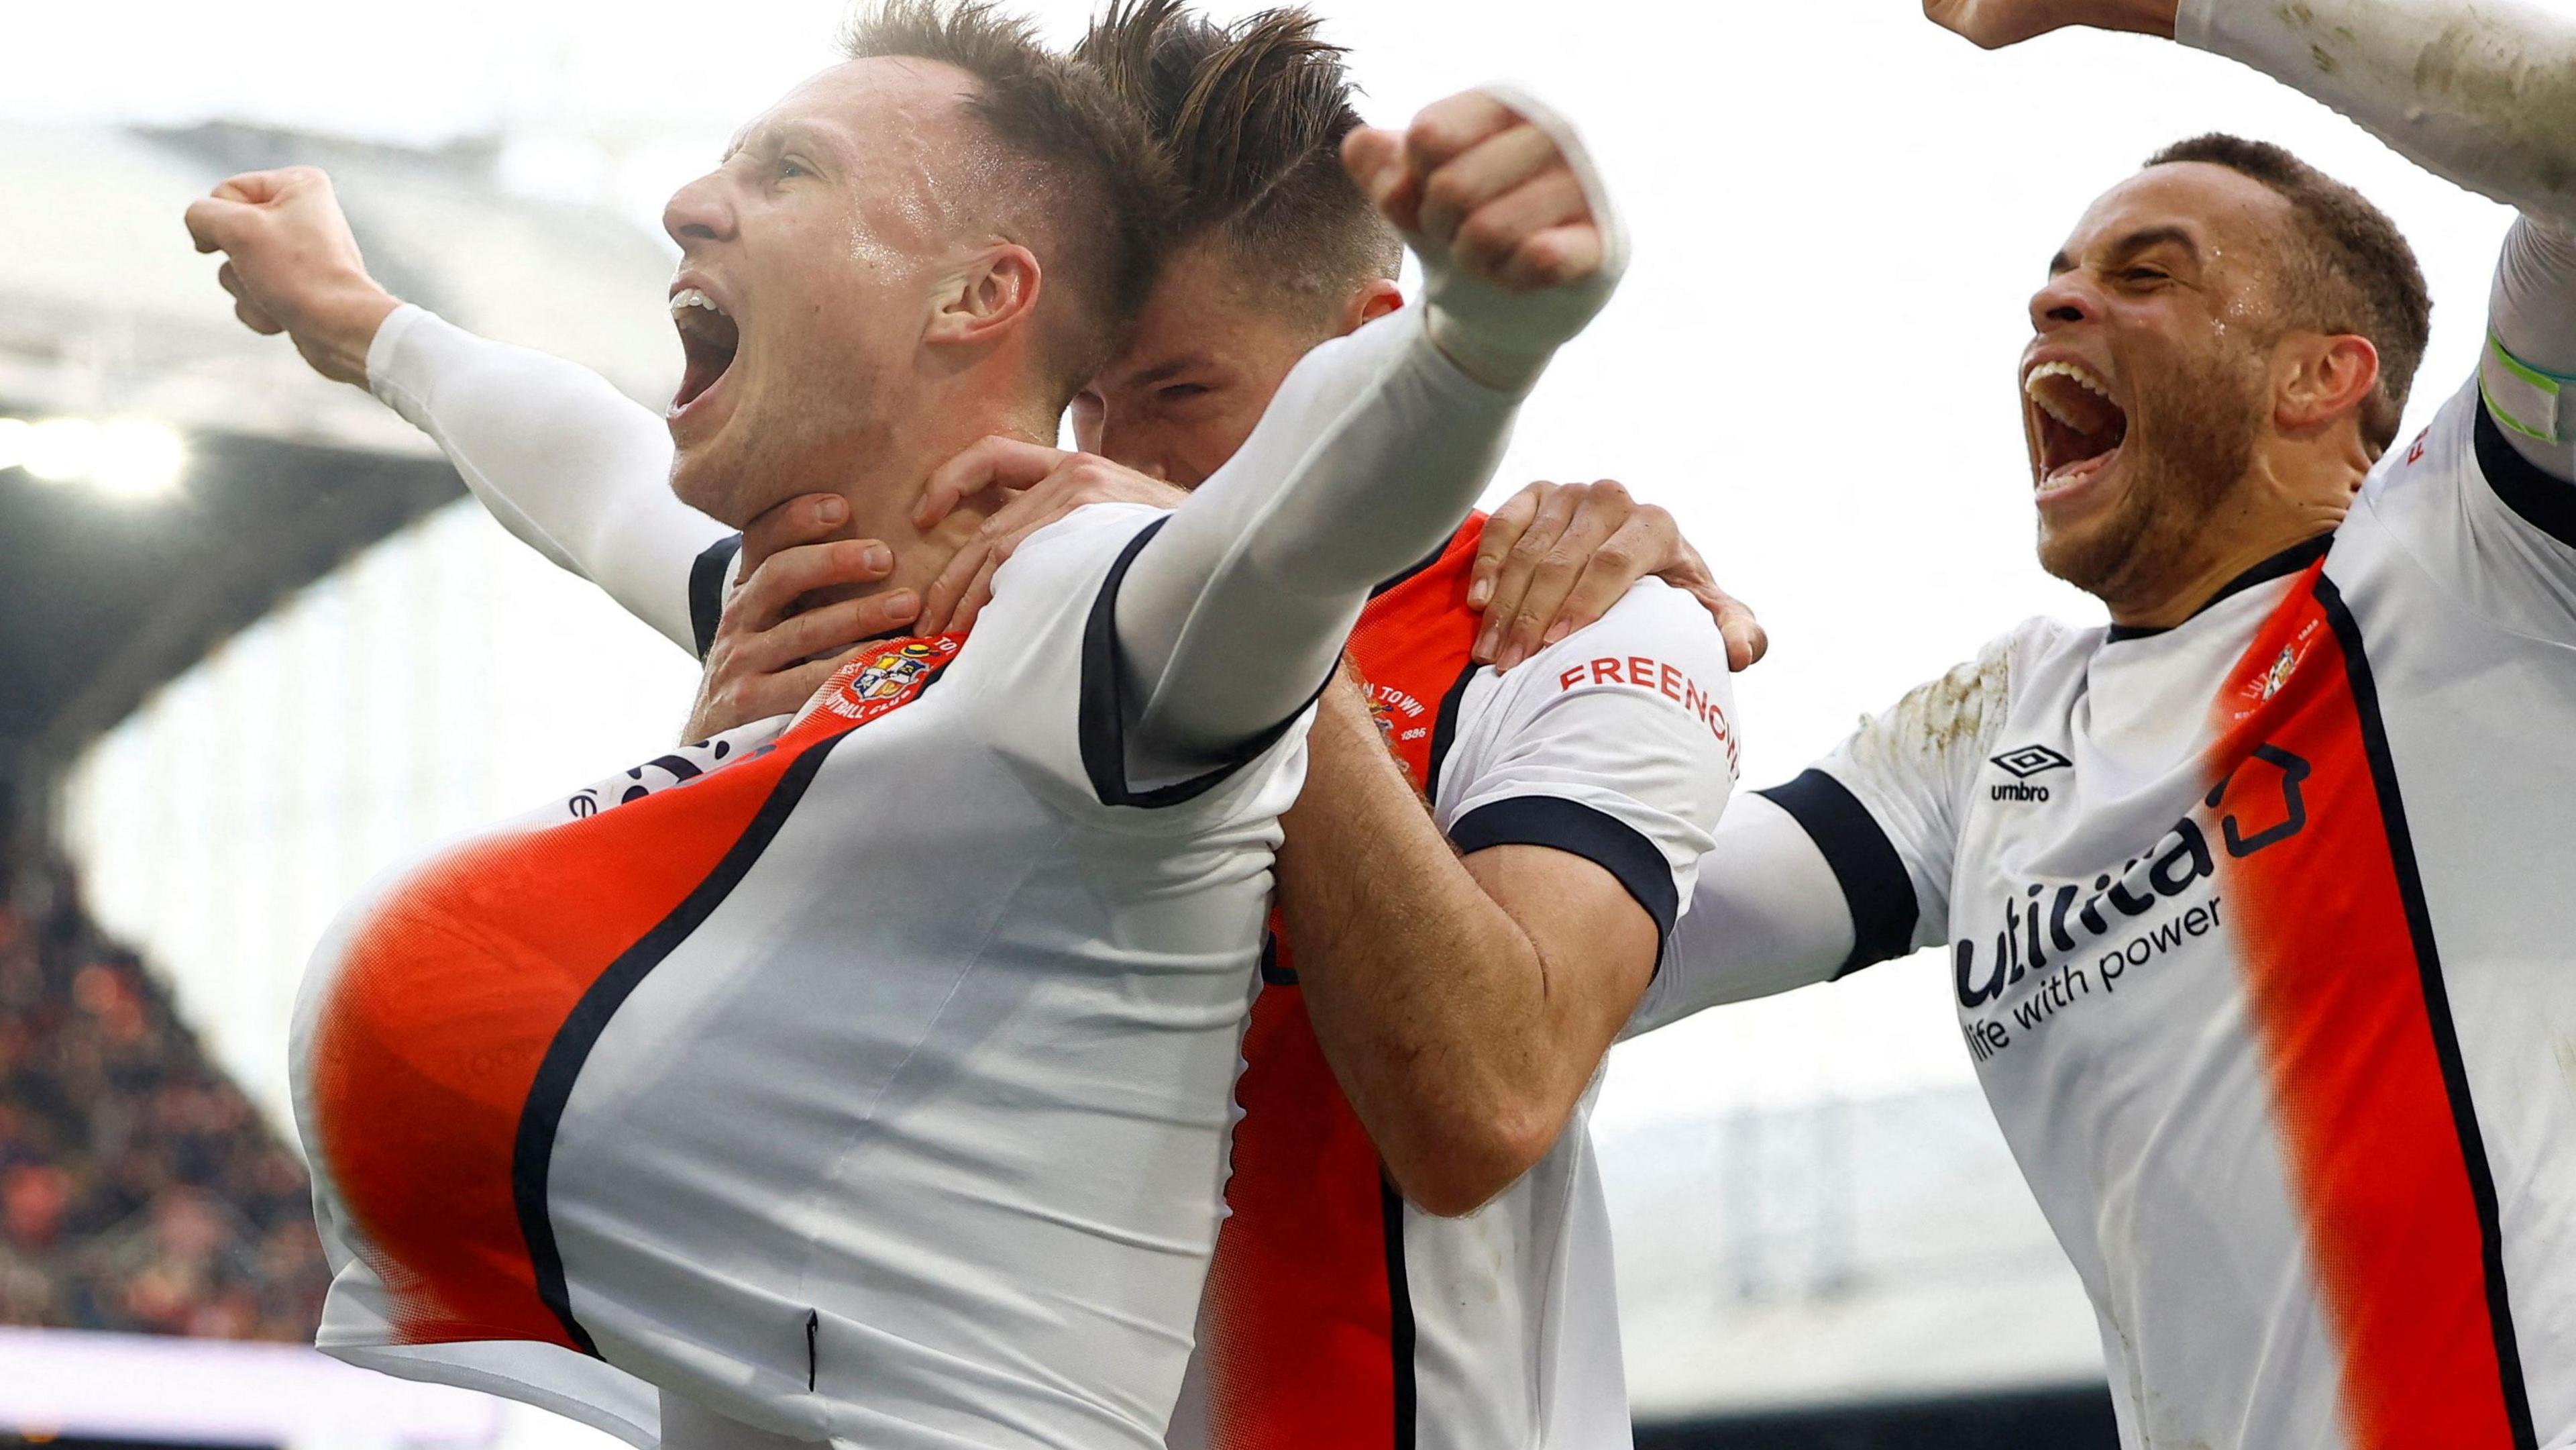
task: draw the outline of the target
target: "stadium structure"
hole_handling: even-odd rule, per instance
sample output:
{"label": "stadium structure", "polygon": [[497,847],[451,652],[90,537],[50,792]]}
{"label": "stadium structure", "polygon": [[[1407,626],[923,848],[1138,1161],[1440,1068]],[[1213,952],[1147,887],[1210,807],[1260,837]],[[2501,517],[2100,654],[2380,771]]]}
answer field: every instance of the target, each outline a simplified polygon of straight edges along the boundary
{"label": "stadium structure", "polygon": [[[344,793],[288,811],[252,794],[210,808],[205,781],[296,769],[360,732],[401,756],[432,824],[484,808],[444,790],[487,743],[468,729],[310,728],[308,702],[348,692],[421,612],[520,609],[472,566],[418,564],[469,534],[504,552],[428,443],[357,390],[320,383],[282,343],[241,329],[178,225],[183,204],[228,172],[297,161],[330,167],[372,265],[396,291],[471,328],[582,360],[639,400],[667,396],[675,352],[657,306],[670,261],[657,238],[620,216],[510,196],[494,183],[497,142],[415,151],[228,125],[165,132],[0,126],[0,186],[44,226],[0,253],[0,792],[0,1445],[569,1446],[488,1399],[347,1371],[306,1348],[323,1280],[277,1067],[302,944],[280,952],[218,919],[262,915],[271,856],[297,853],[316,898],[391,860],[372,797]],[[2083,1447],[2115,1444],[2091,1313],[1973,1092],[1732,1110],[1604,1132],[1641,1447]],[[286,623],[403,548],[441,589],[389,594],[378,634],[320,647]],[[294,685],[251,687],[247,704],[199,682],[218,671]],[[468,690],[462,713],[499,708]]]}

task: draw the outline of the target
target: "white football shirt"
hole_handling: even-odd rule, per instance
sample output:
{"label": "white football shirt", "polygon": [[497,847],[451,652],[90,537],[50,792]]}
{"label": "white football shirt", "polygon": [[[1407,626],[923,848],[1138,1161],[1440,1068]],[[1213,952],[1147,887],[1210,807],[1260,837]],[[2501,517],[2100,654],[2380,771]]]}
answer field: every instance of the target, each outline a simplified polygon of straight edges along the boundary
{"label": "white football shirt", "polygon": [[[1462,853],[1509,843],[1545,845],[1589,858],[1613,871],[1669,934],[1693,894],[1699,861],[1732,788],[1740,748],[1724,642],[1704,609],[1682,592],[1647,579],[1603,618],[1501,676],[1478,671],[1459,702],[1457,746],[1439,767],[1434,815]],[[1631,1443],[1608,1211],[1587,1121],[1600,1084],[1597,1075],[1560,1139],[1542,1161],[1494,1202],[1465,1218],[1441,1219],[1407,1207],[1403,1231],[1419,1412],[1417,1450],[1520,1446],[1546,1450],[1611,1450]]]}
{"label": "white football shirt", "polygon": [[335,1278],[318,1343],[329,1353],[385,1371],[511,1394],[653,1446],[655,1385],[761,1430],[886,1449],[1159,1446],[1182,1376],[1219,1213],[1232,1081],[1251,992],[1277,820],[1303,779],[1303,730],[1284,727],[1239,768],[1148,792],[1127,788],[1108,602],[1158,513],[1095,505],[1036,536],[1008,564],[975,636],[899,641],[850,665],[796,722],[766,721],[644,765],[388,878],[347,911],[319,949],[293,1033],[298,1111]]}
{"label": "white football shirt", "polygon": [[[1766,837],[1791,818],[1822,857],[1807,878],[1848,905],[1843,960],[1806,959],[1813,976],[1937,946],[1948,951],[1961,1033],[2012,1149],[2095,1304],[2124,1446],[2552,1448],[2576,1443],[2576,908],[2576,493],[2522,458],[2469,388],[2377,466],[2341,529],[2255,569],[2188,622],[2160,633],[2029,623],[1864,728],[1805,777],[1739,806],[1702,876],[1704,894],[1727,872],[1727,832]],[[1749,993],[1719,970],[1725,909],[1688,916],[1641,1024]]]}
{"label": "white football shirt", "polygon": [[[1292,933],[1269,955],[1247,1042],[1224,1223],[1201,1316],[1199,1351],[1169,1438],[1176,1450],[1277,1450],[1310,1445],[1456,1450],[1502,1445],[1598,1450],[1630,1443],[1608,1221],[1587,1125],[1589,1092],[1544,1160],[1475,1214],[1449,1220],[1420,1212],[1394,1194],[1306,1019]],[[1435,817],[1461,852],[1533,844],[1581,856],[1609,872],[1667,935],[1691,898],[1697,863],[1732,785],[1737,744],[1723,642],[1698,604],[1658,581],[1642,581],[1602,619],[1503,676],[1469,658],[1482,616],[1464,603],[1483,523],[1472,520],[1440,555],[1380,589],[1349,646],[1390,746],[1416,782],[1429,782]]]}

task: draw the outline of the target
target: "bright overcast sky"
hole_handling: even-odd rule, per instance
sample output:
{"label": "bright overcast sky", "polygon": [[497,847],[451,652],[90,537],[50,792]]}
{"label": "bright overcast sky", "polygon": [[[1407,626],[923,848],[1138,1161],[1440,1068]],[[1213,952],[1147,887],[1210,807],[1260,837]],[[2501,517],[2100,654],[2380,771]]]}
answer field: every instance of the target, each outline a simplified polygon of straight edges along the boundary
{"label": "bright overcast sky", "polygon": [[[2468,376],[2503,211],[2420,174],[2323,109],[2230,64],[2140,39],[2078,33],[1990,57],[1927,25],[1913,0],[1538,2],[1523,0],[1325,0],[1330,36],[1349,45],[1374,118],[1397,122],[1427,100],[1492,76],[1526,81],[1583,125],[1632,224],[1637,258],[1618,302],[1561,361],[1529,409],[1501,488],[1535,477],[1618,477],[1674,511],[1732,589],[1759,607],[1775,641],[1774,657],[1740,682],[1749,786],[1789,776],[1869,711],[2034,612],[2092,622],[2099,609],[2038,572],[2012,371],[2043,264],[2088,200],[2164,142],[2223,128],[2287,143],[2392,210],[2423,253],[2439,308],[2416,419]],[[132,1],[13,7],[0,113],[26,119],[174,124],[222,117],[417,143],[503,131],[515,188],[600,201],[650,218],[662,193],[714,158],[732,128],[829,55],[835,0],[442,0],[439,4],[353,5],[344,0]],[[1676,1102],[1872,1091],[1969,1077],[1935,965],[1921,961],[1854,983],[1727,1015],[1628,1050],[1606,1110],[1634,1114]],[[1065,36],[1082,7],[1049,0],[1028,6]],[[19,218],[6,245],[43,245],[42,219]]]}

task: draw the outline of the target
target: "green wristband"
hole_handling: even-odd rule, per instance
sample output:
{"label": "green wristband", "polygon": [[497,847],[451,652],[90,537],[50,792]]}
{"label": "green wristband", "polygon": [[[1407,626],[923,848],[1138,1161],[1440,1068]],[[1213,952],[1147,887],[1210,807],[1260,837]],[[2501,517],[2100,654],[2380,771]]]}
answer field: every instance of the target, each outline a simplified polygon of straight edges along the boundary
{"label": "green wristband", "polygon": [[2514,356],[2492,332],[2480,366],[2481,393],[2492,416],[2500,425],[2538,441],[2554,445],[2567,441],[2568,424],[2576,421],[2565,404],[2566,386],[2576,382],[2576,376],[2553,374],[2533,367]]}

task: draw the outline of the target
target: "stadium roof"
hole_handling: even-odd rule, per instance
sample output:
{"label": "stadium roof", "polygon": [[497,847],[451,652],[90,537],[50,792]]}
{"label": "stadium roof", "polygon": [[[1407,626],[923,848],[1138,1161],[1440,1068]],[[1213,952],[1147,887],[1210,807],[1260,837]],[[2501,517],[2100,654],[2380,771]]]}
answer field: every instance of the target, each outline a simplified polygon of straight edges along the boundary
{"label": "stadium roof", "polygon": [[0,250],[0,418],[139,419],[180,434],[190,455],[179,494],[159,499],[117,499],[0,464],[0,797],[15,793],[21,814],[44,809],[54,774],[87,742],[284,597],[462,490],[428,442],[361,393],[310,374],[283,339],[256,337],[239,326],[213,279],[215,261],[194,255],[179,219],[186,203],[232,172],[306,161],[329,168],[372,268],[395,292],[473,329],[584,361],[637,399],[666,399],[679,359],[661,304],[671,254],[642,228],[611,214],[501,194],[492,181],[497,144],[477,141],[424,152],[228,124],[155,132],[0,125],[0,184],[21,224],[17,245]]}

